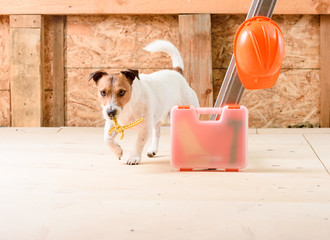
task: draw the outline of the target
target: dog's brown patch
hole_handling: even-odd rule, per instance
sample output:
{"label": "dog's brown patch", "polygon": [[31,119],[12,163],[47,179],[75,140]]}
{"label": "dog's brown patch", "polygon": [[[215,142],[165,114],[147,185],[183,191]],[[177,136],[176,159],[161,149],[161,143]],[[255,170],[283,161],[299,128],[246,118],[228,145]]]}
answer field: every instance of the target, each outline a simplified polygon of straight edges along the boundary
{"label": "dog's brown patch", "polygon": [[182,75],[183,75],[183,71],[180,67],[176,67],[172,69],[178,72]]}

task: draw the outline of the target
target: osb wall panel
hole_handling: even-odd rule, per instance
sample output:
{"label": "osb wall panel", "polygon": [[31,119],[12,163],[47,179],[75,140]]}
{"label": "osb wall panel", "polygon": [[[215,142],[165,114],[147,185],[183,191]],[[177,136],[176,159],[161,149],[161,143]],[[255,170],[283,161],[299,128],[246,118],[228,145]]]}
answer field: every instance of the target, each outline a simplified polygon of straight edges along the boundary
{"label": "osb wall panel", "polygon": [[68,16],[67,21],[67,68],[121,68],[125,67],[132,68],[167,68],[172,66],[170,60],[166,55],[154,54],[151,55],[142,49],[144,46],[156,39],[163,39],[168,40],[177,46],[179,42],[178,29],[178,16],[159,16]]}
{"label": "osb wall panel", "polygon": [[88,82],[88,74],[99,69],[105,69],[110,72],[126,68],[135,68],[140,70],[140,72],[148,73],[166,68],[171,68],[171,59],[165,54],[155,53],[151,54],[142,49],[144,46],[156,39],[163,39],[168,40],[177,46],[179,42],[178,20],[178,16],[166,15],[158,15],[154,16],[67,16],[67,32],[66,39],[67,49],[66,54],[67,58],[66,67],[66,126],[101,126],[105,123],[102,119],[100,104],[97,99],[97,92],[93,82]]}
{"label": "osb wall panel", "polygon": [[320,119],[320,85],[319,70],[307,70],[283,69],[276,84],[273,88],[262,90],[246,90],[243,95],[241,102],[241,104],[247,106],[249,110],[249,126],[258,128],[275,127],[285,127],[299,125],[309,125],[318,126]]}
{"label": "osb wall panel", "polygon": [[0,126],[10,126],[10,95],[9,70],[10,66],[9,65],[9,16],[0,16]]}
{"label": "osb wall panel", "polygon": [[293,69],[284,69],[276,84],[273,88],[274,93],[272,101],[270,101],[268,107],[272,104],[273,116],[266,125],[268,127],[277,127],[299,125],[305,125],[310,124],[315,125],[319,125],[320,119],[320,70],[315,70],[303,69],[299,70]]}
{"label": "osb wall panel", "polygon": [[66,85],[67,89],[66,106],[66,126],[100,126],[104,125],[104,121],[102,119],[101,106],[97,98],[97,89],[93,81],[88,82],[88,76],[92,69],[67,69],[67,81]]}
{"label": "osb wall panel", "polygon": [[320,68],[320,17],[316,15],[291,15],[277,16],[275,15],[273,19],[277,22],[283,33],[285,41],[285,56],[282,68],[309,69]]}
{"label": "osb wall panel", "polygon": [[[279,25],[284,35],[285,45],[285,56],[281,73],[279,79],[274,87],[270,89],[254,91],[245,91],[240,103],[248,107],[249,111],[249,127],[286,127],[296,125],[310,125],[318,126],[320,121],[320,81],[319,77],[320,59],[320,23],[319,16],[307,15],[290,15],[276,16],[272,17]],[[233,52],[233,43],[235,34],[238,28],[245,18],[243,15],[217,15],[212,17],[212,53],[213,69],[214,91],[214,100],[216,99]]]}

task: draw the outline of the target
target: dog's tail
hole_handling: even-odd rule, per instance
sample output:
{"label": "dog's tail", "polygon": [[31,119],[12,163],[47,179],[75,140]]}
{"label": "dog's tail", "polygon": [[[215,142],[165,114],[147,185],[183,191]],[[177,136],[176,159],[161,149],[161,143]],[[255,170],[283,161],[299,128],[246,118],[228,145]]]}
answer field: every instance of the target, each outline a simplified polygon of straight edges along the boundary
{"label": "dog's tail", "polygon": [[182,74],[183,74],[184,66],[183,61],[179,52],[177,48],[171,43],[167,41],[163,40],[157,40],[147,45],[144,49],[145,50],[149,52],[164,52],[168,54],[171,58],[172,59],[172,63],[173,69],[177,71]]}

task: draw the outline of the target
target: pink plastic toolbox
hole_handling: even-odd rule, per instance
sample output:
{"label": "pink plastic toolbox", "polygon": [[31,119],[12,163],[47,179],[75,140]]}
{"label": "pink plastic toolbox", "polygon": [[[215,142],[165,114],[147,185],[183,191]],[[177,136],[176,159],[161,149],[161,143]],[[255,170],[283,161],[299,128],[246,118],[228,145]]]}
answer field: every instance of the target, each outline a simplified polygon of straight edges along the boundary
{"label": "pink plastic toolbox", "polygon": [[[247,147],[248,111],[245,106],[234,105],[232,106],[226,106],[222,108],[196,108],[192,106],[176,106],[172,109],[171,116],[171,134],[172,146],[171,157],[173,166],[183,171],[201,169],[223,169],[227,171],[237,171],[247,166]],[[208,120],[203,121],[198,119],[200,114],[216,114],[219,116],[216,121]]]}

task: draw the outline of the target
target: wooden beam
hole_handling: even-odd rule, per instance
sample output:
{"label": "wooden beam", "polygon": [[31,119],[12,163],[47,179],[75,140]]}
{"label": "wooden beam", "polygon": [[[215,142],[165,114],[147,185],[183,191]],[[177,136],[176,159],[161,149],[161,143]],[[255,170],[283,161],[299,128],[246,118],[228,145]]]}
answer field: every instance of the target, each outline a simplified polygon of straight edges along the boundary
{"label": "wooden beam", "polygon": [[53,16],[54,27],[54,31],[53,52],[53,127],[65,126],[65,103],[64,99],[65,95],[64,80],[64,61],[65,63],[64,56],[64,22],[65,17],[61,16]]}
{"label": "wooden beam", "polygon": [[211,38],[211,18],[210,14],[198,14],[194,15],[179,15],[179,25],[180,47],[180,51],[183,58],[184,66],[184,75],[190,85],[196,92],[200,102],[200,106],[205,107],[211,107],[213,104],[213,97],[212,90],[213,92],[212,75]]}
{"label": "wooden beam", "polygon": [[330,67],[329,69],[330,63],[330,15],[322,15],[320,23],[321,24],[320,29],[321,38],[320,42],[321,62],[321,118],[321,127],[330,127]]}
{"label": "wooden beam", "polygon": [[11,93],[11,105],[12,121],[11,126],[16,127],[38,127],[42,126],[42,111],[43,107],[42,94],[42,50],[43,46],[42,41],[42,16],[40,15],[28,16],[17,15],[13,16],[10,16],[10,42],[11,46],[10,55],[10,71]]}
{"label": "wooden beam", "polygon": [[[134,0],[129,1],[125,0],[59,0],[55,1],[33,0],[2,0],[0,3],[0,14],[4,15],[15,14],[33,14],[56,15],[83,14],[181,14],[185,13],[190,14],[195,13],[226,14],[247,14],[252,0],[237,0],[233,1],[223,0],[206,0],[202,1],[190,0],[159,0],[155,1],[145,0]],[[329,0],[278,0],[274,14],[330,14],[330,4]]]}
{"label": "wooden beam", "polygon": [[42,23],[42,19],[40,16],[30,15],[11,15],[10,18],[10,27],[13,28],[41,28]]}

